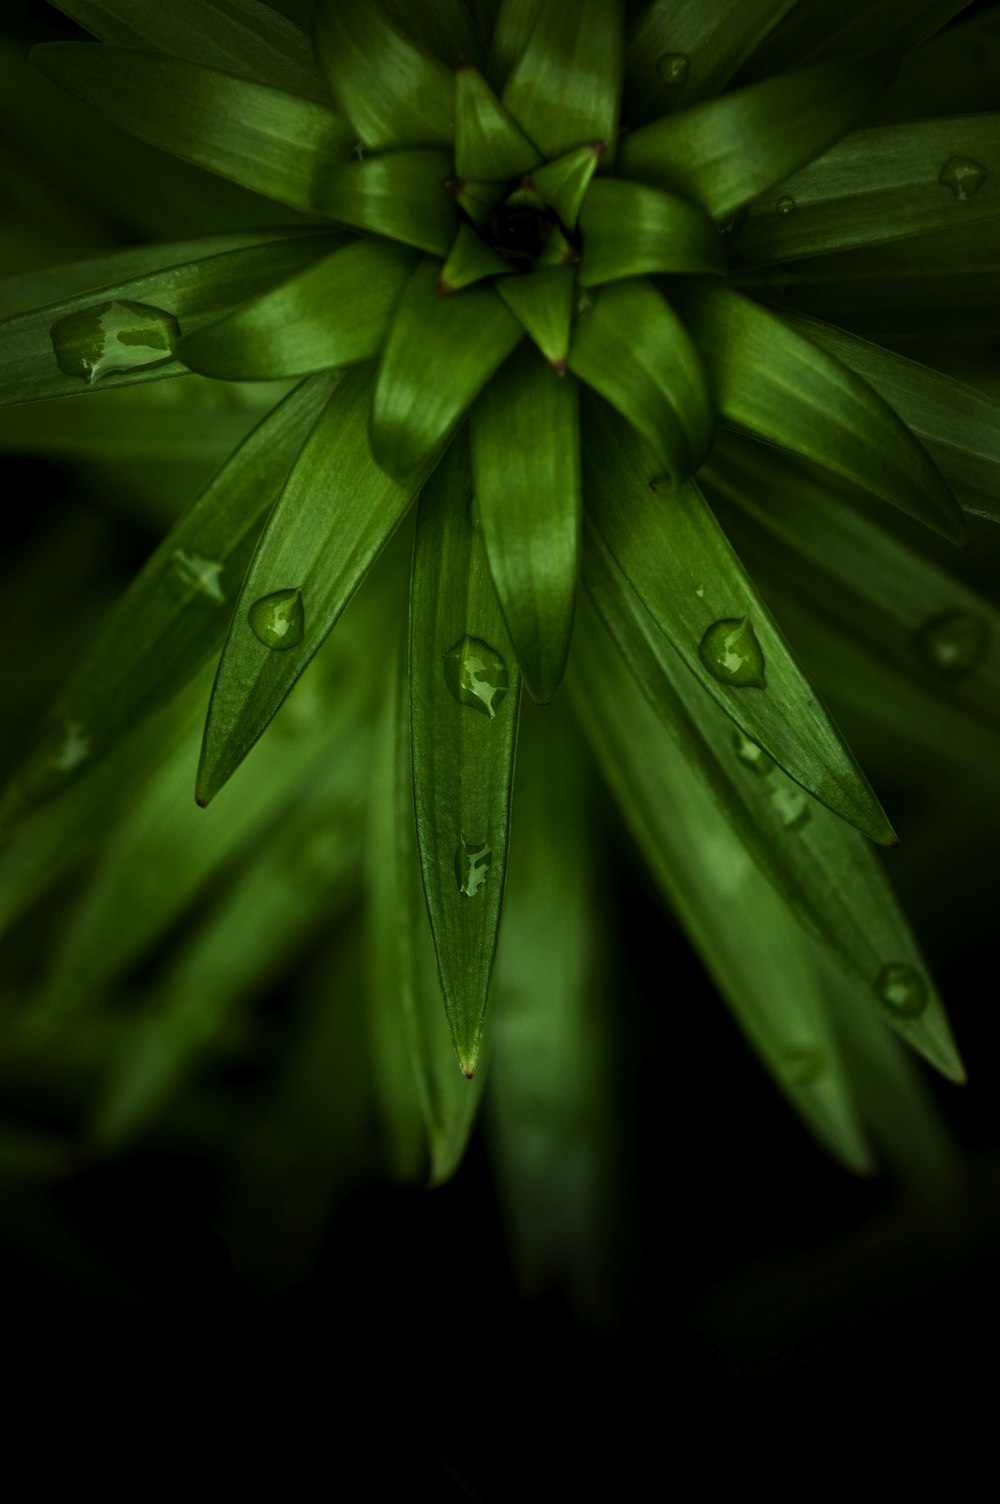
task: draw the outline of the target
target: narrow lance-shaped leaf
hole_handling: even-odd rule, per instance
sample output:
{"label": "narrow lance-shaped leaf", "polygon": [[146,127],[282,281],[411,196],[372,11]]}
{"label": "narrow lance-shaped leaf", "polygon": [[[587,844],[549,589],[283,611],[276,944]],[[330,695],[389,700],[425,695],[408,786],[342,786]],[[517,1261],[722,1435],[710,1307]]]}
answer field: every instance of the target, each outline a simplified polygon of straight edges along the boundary
{"label": "narrow lance-shaped leaf", "polygon": [[389,242],[365,241],[336,251],[267,293],[245,303],[227,317],[182,340],[176,354],[190,368],[216,377],[247,380],[301,375],[372,359],[378,354],[397,300],[418,258],[417,253]]}
{"label": "narrow lance-shaped leaf", "polygon": [[534,699],[546,704],[554,697],[563,677],[571,636],[579,555],[581,489],[577,382],[571,377],[556,375],[531,345],[524,345],[505,363],[474,406],[470,418],[476,519],[481,527],[490,569],[525,684]]}
{"label": "narrow lance-shaped leaf", "polygon": [[[816,160],[771,187],[767,196],[750,205],[747,218],[735,229],[732,238],[733,267],[752,267],[955,228],[1000,215],[1000,114],[981,114],[888,125],[853,131]],[[931,257],[935,244],[927,243]]]}
{"label": "narrow lance-shaped leaf", "polygon": [[526,48],[531,31],[542,4],[542,0],[502,0],[492,33],[489,61],[489,76],[491,84],[499,93],[502,89],[513,68]]}
{"label": "narrow lance-shaped leaf", "polygon": [[673,194],[620,179],[600,179],[592,184],[581,206],[580,226],[584,247],[579,276],[580,286],[586,287],[647,273],[723,273],[726,269],[725,253],[716,226],[697,206]]}
{"label": "narrow lance-shaped leaf", "polygon": [[451,174],[451,157],[445,152],[425,149],[388,153],[343,165],[325,177],[317,197],[317,207],[329,218],[359,230],[379,235],[442,256],[447,255],[460,223],[448,184]]}
{"label": "narrow lance-shaped leaf", "polygon": [[[649,616],[596,532],[587,529],[584,576],[589,593],[643,694],[668,732],[674,747],[708,793],[746,854],[781,895],[789,911],[822,943],[856,990],[861,987],[866,1009],[895,1029],[945,1075],[963,1080],[962,1068],[943,1010],[880,862],[864,836],[808,797],[757,744],[738,731],[720,707],[706,703],[700,687]],[[892,1007],[900,977],[910,979],[901,1009]]]}
{"label": "narrow lance-shaped leaf", "polygon": [[463,62],[455,73],[455,117],[456,129],[455,164],[458,177],[486,181],[502,181],[523,177],[541,160],[538,151],[503,106],[478,70]]}
{"label": "narrow lance-shaped leaf", "polygon": [[492,250],[470,224],[464,222],[459,228],[458,233],[439,276],[436,289],[440,296],[447,296],[479,281],[512,274],[515,269]]}
{"label": "narrow lance-shaped leaf", "polygon": [[825,0],[797,0],[796,4],[753,55],[745,71],[747,78],[761,77],[822,58],[883,47],[912,48],[942,28],[965,7],[968,0],[913,0],[902,7],[896,0],[843,0],[833,14]]}
{"label": "narrow lance-shaped leaf", "polygon": [[544,356],[559,374],[565,373],[567,367],[575,302],[576,272],[573,265],[540,269],[536,266],[530,273],[509,278],[496,286],[497,292],[516,317]]}
{"label": "narrow lance-shaped leaf", "polygon": [[299,387],[250,435],[140,571],[46,718],[37,740],[3,804],[6,817],[62,792],[76,777],[97,765],[123,738],[189,680],[224,639],[232,603],[248,566],[259,532],[296,458],[336,384],[335,377],[317,377]]}
{"label": "narrow lance-shaped leaf", "polygon": [[789,328],[772,313],[727,288],[693,280],[677,290],[677,304],[711,371],[722,415],[743,429],[819,462],[963,547],[968,533],[959,507],[936,465],[885,401],[841,362]]}
{"label": "narrow lance-shaped leaf", "polygon": [[719,94],[736,71],[797,0],[716,0],[710,7],[701,0],[650,0],[629,29],[625,59],[627,103],[632,126]]}
{"label": "narrow lance-shaped leaf", "polygon": [[547,160],[589,143],[600,140],[607,145],[606,165],[613,162],[620,109],[623,16],[621,0],[546,0],[537,11],[527,42],[503,88],[503,103]]}
{"label": "narrow lance-shaped leaf", "polygon": [[147,0],[53,0],[59,9],[105,43],[116,47],[147,48],[264,83],[327,104],[328,96],[317,69],[308,34],[264,0],[167,0],[153,5]]}
{"label": "narrow lance-shaped leaf", "polygon": [[631,679],[611,640],[590,613],[581,611],[579,648],[570,677],[573,707],[630,831],[660,889],[671,904],[748,1039],[784,1095],[829,1152],[857,1173],[871,1174],[875,1166],[813,969],[809,940],[759,873],[699,780],[687,768],[655,713]]}
{"label": "narrow lance-shaped leaf", "polygon": [[699,350],[675,312],[652,284],[639,277],[612,284],[580,299],[570,355],[570,369],[622,414],[655,452],[657,473],[679,482],[694,472],[708,453],[713,427],[713,399]]}
{"label": "narrow lance-shaped leaf", "polygon": [[891,82],[895,62],[885,54],[864,58],[840,59],[769,80],[661,119],[622,138],[620,167],[623,176],[692,198],[717,220],[730,216],[745,203],[826,149],[856,123]]}
{"label": "narrow lance-shaped leaf", "polygon": [[372,450],[379,465],[401,481],[437,459],[478,393],[523,336],[520,324],[491,287],[470,287],[451,297],[441,297],[437,289],[443,268],[429,259],[416,268],[400,300],[384,347],[378,373],[371,423]]}
{"label": "narrow lance-shaped leaf", "polygon": [[867,782],[790,653],[778,629],[693,482],[669,495],[657,495],[649,485],[652,457],[619,418],[592,403],[582,422],[586,505],[597,530],[646,609],[701,685],[743,732],[762,745],[801,786],[877,842],[894,844],[894,834]]}
{"label": "narrow lance-shaped leaf", "polygon": [[318,0],[312,26],[317,55],[332,93],[359,140],[366,147],[378,151],[407,147],[434,147],[450,144],[454,131],[453,83],[448,69],[366,0]]}
{"label": "narrow lance-shaped leaf", "polygon": [[334,626],[367,571],[413,500],[418,481],[405,488],[393,482],[373,461],[366,431],[374,378],[364,366],[347,374],[323,411],[286,482],[247,573],[219,667],[207,719],[197,786],[198,801],[207,804],[235,771],[264,730]]}
{"label": "narrow lance-shaped leaf", "polygon": [[449,1032],[422,883],[416,843],[410,727],[409,688],[405,653],[391,680],[377,731],[378,741],[369,800],[369,916],[367,940],[369,1015],[375,1080],[390,1138],[388,1147],[400,1178],[440,1184],[450,1178],[461,1161],[475,1118],[487,1072],[480,1069],[471,1083],[459,1071]]}
{"label": "narrow lance-shaped leaf", "polygon": [[54,43],[33,49],[30,59],[49,79],[79,99],[102,111],[114,124],[175,155],[306,213],[312,212],[318,184],[333,166],[350,159],[355,139],[347,123],[331,109],[291,94],[194,64],[141,51],[77,43]]}
{"label": "narrow lance-shaped leaf", "polygon": [[465,0],[379,0],[379,7],[389,19],[442,61],[449,68],[454,67],[460,57],[465,57],[478,67],[484,59],[484,41],[489,38],[491,27],[486,17],[477,15],[477,4],[468,5]]}
{"label": "narrow lance-shaped leaf", "polygon": [[235,250],[79,293],[59,303],[17,315],[0,323],[0,402],[22,402],[44,398],[75,395],[183,374],[186,368],[174,354],[182,336],[226,315],[234,306],[314,262],[331,243],[322,237],[304,236]]}
{"label": "narrow lance-shaped leaf", "polygon": [[482,547],[468,515],[471,481],[466,436],[460,433],[422,495],[418,509],[410,603],[410,669],[413,778],[418,848],[446,1009],[458,1062],[467,1076],[475,1072],[481,1051],[500,920],[507,859],[511,790],[521,683]]}

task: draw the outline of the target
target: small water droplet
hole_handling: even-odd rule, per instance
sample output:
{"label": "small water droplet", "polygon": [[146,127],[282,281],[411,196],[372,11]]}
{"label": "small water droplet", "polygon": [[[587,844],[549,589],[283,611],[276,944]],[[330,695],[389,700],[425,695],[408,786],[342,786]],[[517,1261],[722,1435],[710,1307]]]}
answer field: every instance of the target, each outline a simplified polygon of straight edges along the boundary
{"label": "small water droplet", "polygon": [[988,169],[971,158],[956,155],[949,158],[942,169],[938,179],[939,183],[949,188],[959,200],[966,200],[976,193],[988,175]]}
{"label": "small water droplet", "polygon": [[50,334],[57,363],[63,374],[92,383],[111,373],[149,369],[169,361],[181,333],[177,318],[167,311],[137,302],[123,300],[106,302],[70,314],[52,324]]}
{"label": "small water droplet", "polygon": [[764,657],[752,625],[747,617],[719,620],[707,629],[699,646],[699,656],[706,667],[720,682],[736,687],[766,687]]}
{"label": "small water droplet", "polygon": [[926,663],[943,675],[958,678],[970,673],[983,661],[989,648],[990,628],[986,619],[974,613],[962,611],[937,614],[924,621],[914,634],[915,645]]}
{"label": "small water droplet", "polygon": [[921,1014],[928,1004],[928,988],[921,974],[909,963],[898,962],[885,965],[878,974],[875,985],[876,993],[885,1007],[896,1016],[902,1018],[912,1018]]}
{"label": "small water droplet", "polygon": [[796,208],[796,203],[793,197],[789,195],[782,195],[777,201],[775,208],[778,215],[782,216],[786,216],[794,212]]}
{"label": "small water droplet", "polygon": [[459,892],[471,898],[476,895],[486,881],[492,859],[492,850],[488,843],[476,843],[468,842],[463,834],[455,854],[455,873]]}
{"label": "small water droplet", "polygon": [[304,614],[300,588],[288,588],[270,594],[254,602],[248,613],[249,624],[258,640],[268,648],[282,650],[291,648],[301,643],[304,633]]}
{"label": "small water droplet", "polygon": [[792,1084],[801,1087],[810,1086],[826,1072],[826,1061],[822,1052],[814,1046],[804,1045],[790,1048],[784,1052],[783,1061]]}
{"label": "small water droplet", "polygon": [[811,801],[808,795],[790,780],[786,779],[775,784],[771,789],[771,793],[775,808],[785,830],[798,830],[807,825],[811,817]]}
{"label": "small water droplet", "polygon": [[180,549],[174,549],[170,559],[167,577],[168,586],[175,596],[183,599],[194,593],[201,593],[220,605],[226,601],[221,585],[221,581],[224,565],[196,554],[190,554]]}
{"label": "small water droplet", "polygon": [[767,776],[774,771],[776,764],[772,757],[755,742],[737,729],[734,734],[734,744],[737,757],[749,768],[761,776]]}
{"label": "small water droplet", "polygon": [[681,53],[665,53],[658,58],[656,65],[656,73],[661,81],[671,87],[681,87],[687,82],[690,71],[690,60],[687,54]]}
{"label": "small water droplet", "polygon": [[448,688],[459,704],[474,708],[493,719],[509,688],[509,676],[506,662],[490,645],[478,638],[466,636],[454,644],[444,656],[444,674]]}
{"label": "small water droplet", "polygon": [[700,586],[695,588],[695,594],[699,599],[703,599],[705,594],[704,586]]}

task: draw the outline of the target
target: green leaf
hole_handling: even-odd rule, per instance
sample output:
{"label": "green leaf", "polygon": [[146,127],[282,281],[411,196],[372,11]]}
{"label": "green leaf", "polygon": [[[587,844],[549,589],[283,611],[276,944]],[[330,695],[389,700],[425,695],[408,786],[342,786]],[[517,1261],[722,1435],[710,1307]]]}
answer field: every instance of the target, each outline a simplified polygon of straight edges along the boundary
{"label": "green leaf", "polygon": [[1000,487],[1000,404],[965,384],[823,322],[785,314],[786,320],[809,340],[827,350],[861,376],[878,393],[921,440],[950,484],[962,488],[963,502],[967,493],[980,494],[986,507],[994,506]]}
{"label": "green leaf", "polygon": [[747,218],[732,235],[734,267],[751,267],[959,227],[1000,214],[1000,114],[981,114],[880,126],[854,131],[814,161],[773,186],[767,196],[750,205]]}
{"label": "green leaf", "polygon": [[559,374],[565,373],[569,353],[576,279],[575,268],[568,266],[540,270],[536,268],[529,273],[497,284],[496,291],[517,318],[545,357]]}
{"label": "green leaf", "polygon": [[216,377],[247,380],[301,375],[372,359],[378,354],[397,301],[418,257],[415,252],[387,242],[365,241],[335,251],[281,285],[242,305],[226,318],[182,340],[176,354],[191,369]]}
{"label": "green leaf", "polygon": [[445,257],[454,239],[459,222],[448,184],[451,173],[451,157],[446,153],[429,149],[389,153],[344,165],[326,177],[318,201],[327,218]]}
{"label": "green leaf", "polygon": [[454,134],[454,88],[449,70],[365,0],[318,0],[314,14],[313,31],[316,52],[332,93],[345,117],[350,121],[358,140],[373,151],[450,145]]}
{"label": "green leaf", "polygon": [[606,166],[613,162],[620,110],[622,39],[622,0],[548,0],[539,8],[527,42],[503,88],[503,103],[547,160],[558,157],[577,147],[599,141],[607,145]]}
{"label": "green leaf", "polygon": [[397,1175],[406,1180],[428,1179],[432,1185],[447,1181],[461,1162],[479,1105],[486,1072],[479,1070],[473,1083],[465,1079],[457,1065],[447,1022],[422,883],[416,843],[408,685],[405,671],[393,674],[380,723],[369,800],[369,917],[367,940],[369,1011],[376,1081]]}
{"label": "green leaf", "polygon": [[647,273],[725,273],[726,261],[721,239],[713,222],[696,206],[675,195],[620,179],[603,179],[593,182],[584,200],[579,219],[584,248],[579,274],[580,286],[587,287]]}
{"label": "green leaf", "polygon": [[441,298],[436,290],[442,268],[432,261],[425,261],[415,270],[403,294],[382,353],[373,406],[371,432],[372,451],[379,466],[400,480],[435,462],[478,393],[522,338],[521,326],[491,288],[471,287],[452,297]]}
{"label": "green leaf", "polygon": [[719,94],[744,62],[797,0],[716,0],[710,7],[701,0],[651,0],[630,28],[625,59],[627,100],[630,124],[635,125]]}
{"label": "green leaf", "polygon": [[757,744],[736,730],[722,708],[705,703],[703,692],[658,630],[597,535],[587,529],[584,576],[587,589],[636,681],[685,763],[711,798],[745,853],[780,894],[789,912],[825,946],[839,969],[850,974],[852,988],[861,987],[866,1011],[880,1016],[949,1077],[963,1079],[962,1067],[938,999],[925,984],[925,1010],[911,1016],[897,1015],[881,1001],[877,988],[886,968],[910,967],[924,981],[926,969],[878,858],[862,834],[810,799]]}
{"label": "green leaf", "polygon": [[469,224],[464,223],[459,226],[458,234],[451,248],[437,283],[436,290],[440,296],[447,296],[486,278],[509,275],[514,272],[514,267],[501,259]]}
{"label": "green leaf", "polygon": [[911,48],[931,36],[967,6],[969,0],[912,0],[903,7],[895,0],[845,0],[837,5],[835,19],[826,0],[797,0],[796,4],[754,54],[745,72],[746,76],[754,78],[840,54],[867,51],[880,47]]}
{"label": "green leaf", "polygon": [[398,486],[374,463],[366,436],[373,381],[369,367],[347,373],[315,425],[289,476],[259,543],[244,582],[213,689],[197,783],[198,802],[206,805],[239,767],[330,632],[412,500],[418,485]]}
{"label": "green leaf", "polygon": [[307,33],[262,0],[164,0],[154,5],[145,0],[51,0],[60,10],[104,42],[117,47],[150,49],[261,82],[325,104],[329,100],[318,72]]}
{"label": "green leaf", "polygon": [[493,30],[489,60],[489,77],[491,83],[499,94],[525,49],[537,16],[541,8],[541,0],[502,0]]}
{"label": "green leaf", "polygon": [[112,285],[95,288],[44,308],[17,315],[0,323],[0,402],[9,403],[94,392],[184,374],[185,368],[173,353],[182,336],[220,318],[237,305],[313,262],[330,244],[320,237],[307,236],[249,247],[174,266]]}
{"label": "green leaf", "polygon": [[580,610],[579,646],[569,678],[572,704],[625,821],[656,882],[677,914],[742,1030],[783,1094],[828,1151],[858,1174],[870,1174],[875,1167],[815,973],[809,940],[758,871],[698,778],[690,772],[655,713],[632,681],[615,647],[589,611]]}
{"label": "green leaf", "polygon": [[623,176],[695,199],[714,218],[725,219],[750,200],[832,145],[864,115],[891,81],[895,61],[883,53],[864,59],[838,59],[760,83],[665,117],[622,138],[620,168]]}
{"label": "green leaf", "polygon": [[499,183],[477,182],[452,179],[446,185],[449,193],[462,211],[472,223],[481,228],[490,218],[496,208],[501,204],[507,193],[506,185]]}
{"label": "green leaf", "polygon": [[712,399],[700,353],[671,307],[649,281],[637,278],[606,286],[579,309],[570,355],[570,368],[619,411],[655,450],[658,470],[679,482],[696,470],[709,450],[713,425]]}
{"label": "green leaf", "polygon": [[30,59],[46,77],[75,97],[99,110],[114,124],[175,155],[308,214],[313,211],[317,189],[328,170],[350,158],[355,138],[346,122],[331,109],[269,87],[175,59],[138,51],[75,43],[55,43],[32,49]]}
{"label": "green leaf", "polygon": [[475,1071],[482,1046],[505,878],[520,681],[483,550],[468,517],[470,482],[467,441],[461,433],[421,496],[418,508],[410,602],[410,670],[413,779],[418,848],[446,1009],[458,1062],[468,1076]]}
{"label": "green leaf", "polygon": [[[647,479],[651,456],[618,418],[594,404],[586,411],[583,433],[586,507],[600,537],[657,626],[698,682],[742,731],[765,749],[795,781],[847,821],[881,844],[894,844],[895,836],[864,776],[791,655],[775,623],[693,482],[663,498],[651,490]],[[713,649],[718,623],[731,629],[720,663]]]}
{"label": "green leaf", "polygon": [[571,232],[576,229],[580,209],[605,150],[604,143],[593,143],[577,149],[533,171],[531,175],[531,183],[548,206],[555,210],[562,225]]}
{"label": "green leaf", "polygon": [[470,424],[476,514],[483,536],[491,573],[524,682],[536,702],[551,702],[564,675],[571,636],[580,545],[581,488],[577,383],[570,377],[556,375],[531,345],[523,345],[501,368],[472,409]]}
{"label": "green leaf", "polygon": [[936,466],[885,401],[842,363],[782,323],[775,315],[726,288],[690,281],[677,291],[678,306],[712,373],[723,417],[760,437],[811,458],[906,513],[961,547],[968,537],[961,511]]}
{"label": "green leaf", "polygon": [[139,572],[50,711],[26,761],[3,803],[6,817],[62,792],[81,773],[89,772],[131,731],[187,683],[223,640],[228,622],[227,604],[233,600],[249,564],[260,529],[310,431],[330,397],[337,378],[317,377],[296,389],[246,440]]}
{"label": "green leaf", "polygon": [[503,181],[522,177],[540,162],[539,153],[500,102],[478,70],[464,64],[455,73],[455,166],[458,177],[489,181]]}
{"label": "green leaf", "polygon": [[489,37],[489,28],[481,17],[475,16],[475,5],[467,6],[464,0],[379,0],[379,7],[395,25],[412,36],[450,68],[454,67],[460,57],[465,57],[478,67],[483,60],[483,39]]}

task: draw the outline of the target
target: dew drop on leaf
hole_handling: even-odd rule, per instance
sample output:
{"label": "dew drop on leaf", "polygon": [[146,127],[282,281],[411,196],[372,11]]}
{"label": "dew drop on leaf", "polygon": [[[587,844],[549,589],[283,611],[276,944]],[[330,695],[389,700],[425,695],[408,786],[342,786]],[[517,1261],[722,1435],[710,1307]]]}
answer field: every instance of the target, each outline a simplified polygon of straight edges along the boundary
{"label": "dew drop on leaf", "polygon": [[196,554],[190,554],[181,549],[174,549],[169,562],[167,577],[168,587],[177,598],[184,599],[193,594],[201,594],[220,605],[226,601],[221,585],[221,581],[224,565]]}
{"label": "dew drop on leaf", "polygon": [[875,989],[880,1000],[887,1010],[901,1018],[913,1018],[923,1013],[928,1001],[928,992],[926,984],[920,973],[910,963],[899,962],[888,964],[881,969],[876,980]]}
{"label": "dew drop on leaf", "polygon": [[778,215],[782,216],[786,216],[794,212],[796,208],[796,203],[793,197],[789,195],[782,195],[777,201],[775,208]]}
{"label": "dew drop on leaf", "polygon": [[939,183],[949,188],[959,200],[967,200],[979,189],[988,175],[988,169],[971,158],[955,155],[948,159],[941,171],[938,179]]}
{"label": "dew drop on leaf", "polygon": [[490,645],[478,638],[466,636],[454,644],[444,656],[444,675],[447,686],[459,704],[473,708],[493,719],[509,688],[509,676],[506,662]]}
{"label": "dew drop on leaf", "polygon": [[931,616],[917,628],[913,638],[918,651],[928,665],[943,675],[957,678],[972,672],[983,660],[989,648],[990,628],[985,618],[970,612],[957,611]]}
{"label": "dew drop on leaf", "polygon": [[178,320],[168,311],[133,301],[109,301],[72,313],[52,324],[50,334],[57,363],[64,375],[81,379],[90,384],[109,374],[145,370],[168,362],[180,337]]}
{"label": "dew drop on leaf", "polygon": [[687,54],[681,53],[665,53],[658,58],[656,65],[656,73],[661,81],[671,87],[681,87],[687,82],[690,70],[690,60]]}
{"label": "dew drop on leaf", "polygon": [[468,842],[463,835],[455,854],[455,873],[459,892],[471,898],[476,895],[486,881],[492,859],[492,849],[488,843],[476,843]]}
{"label": "dew drop on leaf", "polygon": [[734,744],[737,756],[742,763],[760,776],[770,775],[776,767],[774,760],[756,743],[737,729],[734,733]]}
{"label": "dew drop on leaf", "polygon": [[699,655],[704,665],[718,681],[734,687],[766,687],[764,657],[752,625],[747,617],[717,621],[707,629],[699,646]]}
{"label": "dew drop on leaf", "polygon": [[251,606],[248,615],[250,626],[258,640],[268,648],[285,650],[295,646],[302,641],[304,633],[304,615],[300,588],[290,588],[277,591],[259,599]]}

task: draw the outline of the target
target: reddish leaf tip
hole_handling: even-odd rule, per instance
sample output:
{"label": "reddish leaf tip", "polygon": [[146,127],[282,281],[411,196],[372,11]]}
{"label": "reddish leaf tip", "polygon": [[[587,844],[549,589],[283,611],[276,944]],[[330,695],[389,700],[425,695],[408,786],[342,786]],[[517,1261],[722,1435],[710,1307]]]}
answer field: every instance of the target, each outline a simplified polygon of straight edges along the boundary
{"label": "reddish leaf tip", "polygon": [[456,73],[471,71],[473,66],[469,59],[462,54],[456,59],[455,68]]}
{"label": "reddish leaf tip", "polygon": [[438,297],[445,297],[451,294],[455,291],[454,285],[446,281],[443,277],[439,277],[436,282],[435,287],[435,292]]}
{"label": "reddish leaf tip", "polygon": [[448,180],[445,185],[447,190],[454,198],[459,199],[465,187],[465,180]]}
{"label": "reddish leaf tip", "polygon": [[558,376],[563,376],[566,374],[568,363],[566,358],[559,358],[550,361],[551,366]]}

